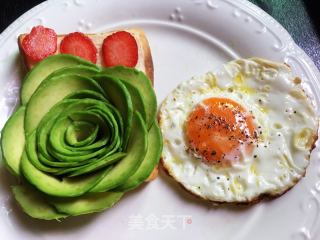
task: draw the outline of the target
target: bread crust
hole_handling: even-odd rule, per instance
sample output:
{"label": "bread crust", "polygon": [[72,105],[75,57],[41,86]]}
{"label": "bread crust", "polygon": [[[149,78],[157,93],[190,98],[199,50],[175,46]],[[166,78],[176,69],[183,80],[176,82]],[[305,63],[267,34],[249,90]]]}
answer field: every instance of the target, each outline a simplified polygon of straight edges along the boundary
{"label": "bread crust", "polygon": [[155,167],[148,178],[144,181],[147,182],[149,182],[157,178],[159,173],[158,166],[157,164]]}
{"label": "bread crust", "polygon": [[139,33],[141,37],[140,40],[141,40],[142,46],[144,53],[144,60],[145,72],[146,74],[152,82],[152,85],[154,85],[154,75],[153,62],[150,48],[149,43],[145,35],[143,30],[139,29],[135,30]]}

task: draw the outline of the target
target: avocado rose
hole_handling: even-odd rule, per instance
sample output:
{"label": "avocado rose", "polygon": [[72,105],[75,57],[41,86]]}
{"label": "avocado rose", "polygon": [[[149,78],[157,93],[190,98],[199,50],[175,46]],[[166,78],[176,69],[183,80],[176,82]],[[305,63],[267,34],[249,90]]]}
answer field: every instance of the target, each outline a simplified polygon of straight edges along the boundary
{"label": "avocado rose", "polygon": [[61,54],[46,58],[31,70],[24,80],[21,91],[21,100],[22,104],[7,122],[2,132],[1,142],[3,155],[7,166],[13,174],[22,179],[22,184],[12,187],[15,198],[26,213],[34,218],[47,219],[56,219],[99,211],[110,207],[120,199],[126,191],[137,187],[146,180],[159,160],[162,147],[162,138],[156,120],[156,111],[157,107],[155,94],[150,81],[143,73],[131,68],[120,67],[100,68],[77,57]]}

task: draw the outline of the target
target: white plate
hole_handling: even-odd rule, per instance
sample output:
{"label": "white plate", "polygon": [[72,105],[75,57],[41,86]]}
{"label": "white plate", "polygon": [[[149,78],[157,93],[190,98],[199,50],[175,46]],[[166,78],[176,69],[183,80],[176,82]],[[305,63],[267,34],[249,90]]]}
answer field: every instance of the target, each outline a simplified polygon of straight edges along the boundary
{"label": "white plate", "polygon": [[[158,1],[136,0],[132,1],[118,0],[63,0],[59,1],[51,0],[32,9],[17,20],[3,32],[0,38],[0,121],[0,129],[17,103],[21,74],[16,41],[18,34],[28,31],[35,25],[42,24],[55,29],[59,34],[78,30],[88,32],[105,31],[115,27],[138,26],[145,30],[149,39],[153,55],[155,72],[155,86],[159,103],[180,82],[191,77],[208,71],[233,58],[242,57],[259,56],[289,63],[295,73],[303,78],[306,89],[314,94],[316,103],[319,107],[319,72],[303,51],[296,46],[289,35],[275,20],[249,2],[242,0],[166,0]],[[191,196],[180,188],[169,178],[162,173],[157,180],[128,194],[113,208],[100,214],[70,218],[61,223],[34,220],[23,214],[13,201],[9,185],[14,181],[4,168],[0,166],[0,227],[1,239],[161,239],[232,239],[236,240],[247,239],[316,239],[319,233],[320,219],[320,155],[318,147],[313,153],[306,177],[299,182],[294,188],[283,196],[272,201],[265,201],[250,207],[214,207]]]}

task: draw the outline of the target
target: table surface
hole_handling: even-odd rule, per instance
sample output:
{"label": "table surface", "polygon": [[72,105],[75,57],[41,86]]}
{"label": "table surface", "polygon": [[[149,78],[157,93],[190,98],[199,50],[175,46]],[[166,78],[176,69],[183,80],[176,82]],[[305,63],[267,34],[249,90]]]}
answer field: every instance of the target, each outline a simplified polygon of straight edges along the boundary
{"label": "table surface", "polygon": [[[313,60],[320,70],[320,14],[318,14],[317,1],[319,0],[249,0],[260,7],[272,16],[286,28],[296,42]],[[32,7],[44,1],[42,0],[6,0],[1,2],[0,15],[0,33],[17,18]]]}

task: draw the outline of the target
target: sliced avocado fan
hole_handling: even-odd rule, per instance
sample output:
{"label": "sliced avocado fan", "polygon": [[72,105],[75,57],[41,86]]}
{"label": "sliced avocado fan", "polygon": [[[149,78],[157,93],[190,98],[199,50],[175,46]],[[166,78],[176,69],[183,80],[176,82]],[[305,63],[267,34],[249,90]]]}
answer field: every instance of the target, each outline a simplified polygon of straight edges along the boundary
{"label": "sliced avocado fan", "polygon": [[12,190],[15,198],[25,213],[34,218],[49,220],[58,219],[101,211],[114,205],[122,197],[125,192],[137,187],[146,180],[159,160],[162,147],[162,137],[156,121],[156,112],[157,106],[155,94],[150,81],[143,73],[131,68],[120,67],[110,68],[100,68],[80,58],[64,54],[59,54],[45,59],[35,66],[24,79],[21,91],[21,105],[18,109],[9,119],[2,131],[1,144],[4,162],[9,170],[22,180],[21,185],[13,186]]}

